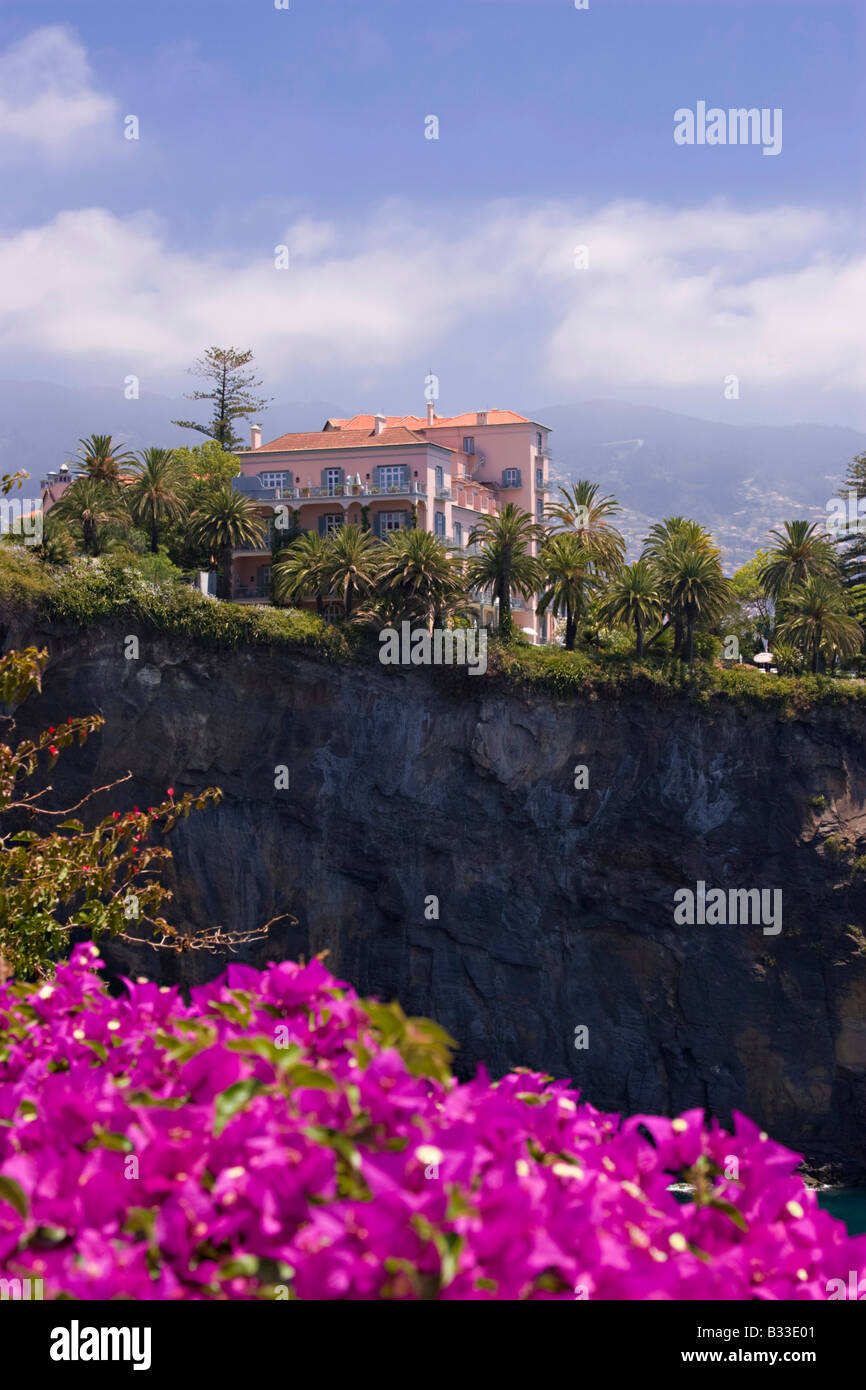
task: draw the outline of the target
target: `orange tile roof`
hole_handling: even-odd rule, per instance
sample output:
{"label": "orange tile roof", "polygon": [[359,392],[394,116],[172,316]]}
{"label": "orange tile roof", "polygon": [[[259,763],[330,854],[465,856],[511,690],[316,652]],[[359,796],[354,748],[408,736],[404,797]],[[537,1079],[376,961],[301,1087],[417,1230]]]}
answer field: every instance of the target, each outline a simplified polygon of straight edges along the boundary
{"label": "orange tile roof", "polygon": [[[373,433],[371,428],[338,428],[314,432],[286,434],[254,450],[243,451],[259,455],[265,452],[283,452],[370,447],[384,447],[404,445],[419,445],[428,442],[401,422],[384,429],[380,434]],[[346,422],[352,426],[355,422]]]}
{"label": "orange tile roof", "polygon": [[[372,447],[384,447],[428,442],[428,431],[448,427],[474,429],[479,428],[476,411],[452,417],[435,416],[432,426],[422,415],[387,416],[384,430],[379,434],[375,433],[375,416],[371,414],[360,414],[347,419],[329,418],[321,431],[287,434],[245,453],[284,452],[339,448]],[[511,411],[493,410],[487,412],[487,425],[493,425],[533,423],[527,418]]]}
{"label": "orange tile roof", "polygon": [[[470,412],[465,414],[452,417],[435,416],[432,426],[428,425],[426,417],[411,415],[402,417],[392,416],[386,417],[388,428],[402,424],[410,429],[422,431],[431,428],[477,426],[477,412]],[[350,430],[366,428],[372,430],[374,426],[375,417],[371,415],[357,415],[349,419],[332,418],[326,421],[325,430]],[[528,418],[509,411],[491,410],[487,412],[487,425],[521,423],[531,423]]]}
{"label": "orange tile roof", "polygon": [[[478,427],[477,412],[470,412],[465,414],[449,417],[436,417],[433,427]],[[528,418],[510,411],[490,410],[487,414],[487,424],[492,425],[521,423],[530,423]]]}

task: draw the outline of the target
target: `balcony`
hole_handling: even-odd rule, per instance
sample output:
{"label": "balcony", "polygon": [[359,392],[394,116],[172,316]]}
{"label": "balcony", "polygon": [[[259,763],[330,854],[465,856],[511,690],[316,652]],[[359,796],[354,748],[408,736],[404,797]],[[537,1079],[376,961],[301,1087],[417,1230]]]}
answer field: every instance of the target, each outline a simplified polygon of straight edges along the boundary
{"label": "balcony", "polygon": [[426,497],[426,486],[416,478],[403,484],[382,487],[365,482],[360,484],[351,482],[342,485],[316,486],[297,484],[280,488],[268,488],[261,486],[256,478],[246,477],[237,477],[232,480],[233,489],[258,502],[297,502],[323,500],[347,502],[354,498],[384,497],[399,496]]}
{"label": "balcony", "polygon": [[231,590],[231,601],[241,603],[270,601],[270,591],[269,586],[258,584],[250,584],[234,583]]}
{"label": "balcony", "polygon": [[445,486],[439,486],[437,483],[435,494],[436,500],[451,500],[452,496],[452,488]]}

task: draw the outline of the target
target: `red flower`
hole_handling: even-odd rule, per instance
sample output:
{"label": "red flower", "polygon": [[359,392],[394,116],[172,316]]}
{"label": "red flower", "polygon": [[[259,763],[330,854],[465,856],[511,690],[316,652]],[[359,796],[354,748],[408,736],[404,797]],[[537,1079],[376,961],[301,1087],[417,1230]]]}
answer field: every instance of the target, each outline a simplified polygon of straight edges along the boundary
{"label": "red flower", "polygon": [[137,847],[133,846],[131,849],[131,853],[133,854],[137,854],[139,852]]}
{"label": "red flower", "polygon": [[171,798],[174,794],[174,789],[173,787],[169,787],[168,789],[167,787],[167,793]]}
{"label": "red flower", "polygon": [[53,734],[56,730],[55,726],[49,726],[47,732],[49,732],[49,734]]}
{"label": "red flower", "polygon": [[112,818],[115,820],[119,819],[119,813],[113,810],[112,814]]}
{"label": "red flower", "polygon": [[53,756],[57,756],[58,752],[57,748],[53,743],[49,747],[49,753]]}

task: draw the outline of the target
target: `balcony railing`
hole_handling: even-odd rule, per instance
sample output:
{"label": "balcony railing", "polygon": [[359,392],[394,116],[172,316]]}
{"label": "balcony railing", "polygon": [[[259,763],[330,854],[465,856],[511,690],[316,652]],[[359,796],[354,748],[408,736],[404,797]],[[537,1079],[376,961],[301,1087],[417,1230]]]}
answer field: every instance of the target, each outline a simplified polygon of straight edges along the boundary
{"label": "balcony railing", "polygon": [[246,585],[239,583],[233,585],[231,591],[231,600],[237,602],[266,600],[270,598],[270,588],[266,585],[256,584]]}
{"label": "balcony railing", "polygon": [[256,485],[256,479],[248,477],[233,478],[233,488],[256,501],[283,501],[332,500],[378,496],[417,496],[426,497],[426,486],[416,479],[401,484],[382,486],[369,483],[348,483],[341,485],[317,486],[298,484],[282,487],[264,487]]}

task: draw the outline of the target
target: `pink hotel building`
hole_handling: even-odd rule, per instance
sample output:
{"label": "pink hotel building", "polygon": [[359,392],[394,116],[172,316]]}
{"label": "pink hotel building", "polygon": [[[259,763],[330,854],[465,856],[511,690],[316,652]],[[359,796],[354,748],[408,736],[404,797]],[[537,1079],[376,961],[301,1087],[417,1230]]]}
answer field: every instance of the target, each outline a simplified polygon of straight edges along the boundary
{"label": "pink hotel building", "polygon": [[[432,532],[457,549],[467,549],[471,529],[482,516],[495,514],[509,501],[541,520],[548,490],[548,428],[512,412],[496,410],[446,417],[437,416],[431,403],[425,417],[356,416],[351,419],[329,419],[320,432],[288,434],[262,445],[260,426],[251,427],[251,449],[240,452],[241,474],[232,481],[235,489],[262,505],[262,514],[273,518],[261,547],[236,550],[233,555],[232,600],[261,603],[268,601],[276,505],[293,509],[298,527],[325,535],[344,524],[366,524],[378,538],[411,524],[414,511],[417,527]],[[536,618],[533,603],[514,596],[514,619],[532,640],[545,641],[552,637],[552,620]],[[479,615],[484,626],[496,622],[492,605],[479,601]]]}

